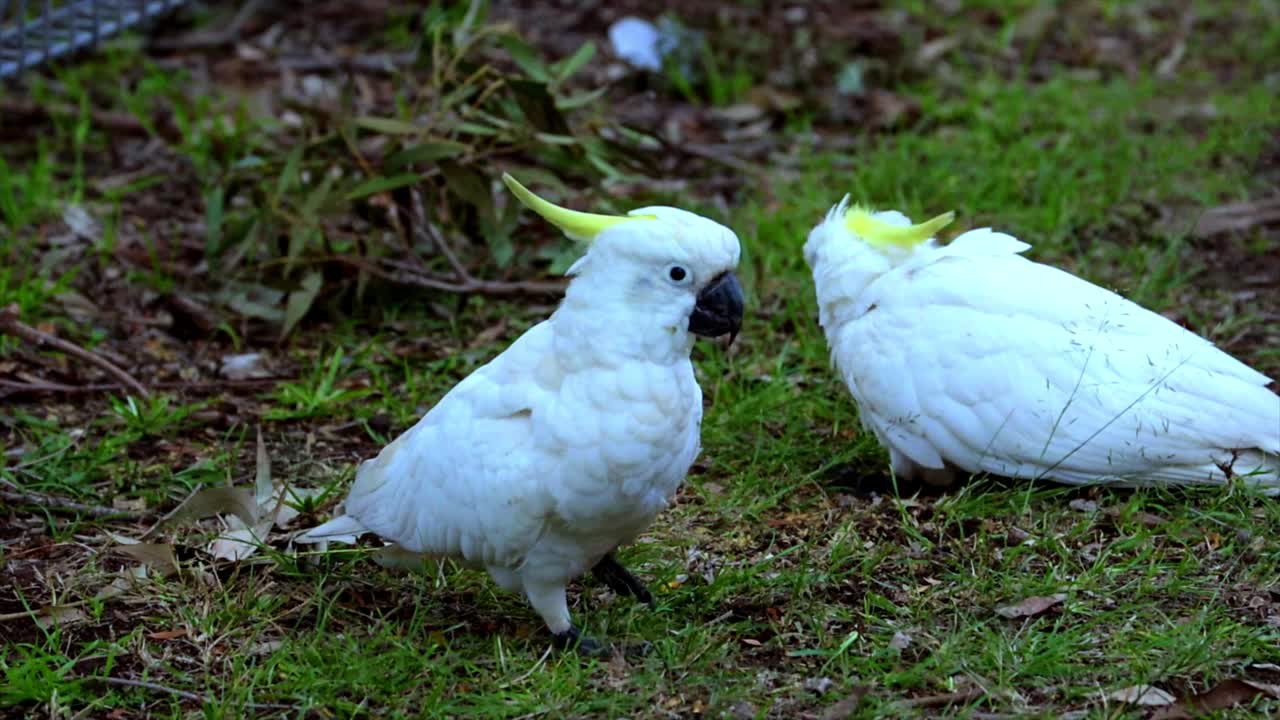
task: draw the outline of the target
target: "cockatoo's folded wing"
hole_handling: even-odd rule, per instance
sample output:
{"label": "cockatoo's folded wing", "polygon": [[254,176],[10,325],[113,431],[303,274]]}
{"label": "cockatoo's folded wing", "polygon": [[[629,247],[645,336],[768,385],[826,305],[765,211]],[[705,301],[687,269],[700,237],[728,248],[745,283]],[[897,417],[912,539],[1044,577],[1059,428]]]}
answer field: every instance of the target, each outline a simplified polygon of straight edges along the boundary
{"label": "cockatoo's folded wing", "polygon": [[[1241,450],[1258,467],[1280,451],[1280,399],[1264,388],[1269,380],[1189,331],[1121,297],[1064,272],[1016,256],[1026,245],[1006,235],[983,230],[964,234],[928,262],[907,265],[877,279],[861,297],[860,314],[843,328],[832,350],[843,367],[860,369],[844,376],[870,424],[900,452],[924,467],[941,467],[943,457],[969,471],[1081,481],[1142,475],[1175,483],[1203,479],[1203,468],[1232,459],[1232,450]],[[1254,468],[1237,466],[1233,472],[1246,473]]]}
{"label": "cockatoo's folded wing", "polygon": [[424,418],[375,457],[360,465],[345,511],[367,529],[409,551],[432,555],[459,555],[477,565],[515,566],[543,530],[551,501],[545,485],[557,459],[539,443],[531,425],[535,414],[548,411],[549,396],[545,389],[556,370],[542,362],[548,357],[549,329],[544,323],[531,329],[502,354],[455,386]]}

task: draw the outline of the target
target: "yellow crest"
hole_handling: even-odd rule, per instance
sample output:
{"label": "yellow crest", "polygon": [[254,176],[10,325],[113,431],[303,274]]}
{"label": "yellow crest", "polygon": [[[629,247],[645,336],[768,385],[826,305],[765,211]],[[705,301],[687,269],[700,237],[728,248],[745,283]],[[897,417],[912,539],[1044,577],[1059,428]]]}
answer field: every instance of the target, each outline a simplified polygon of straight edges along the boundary
{"label": "yellow crest", "polygon": [[869,209],[859,206],[853,206],[846,212],[845,223],[847,228],[870,244],[881,247],[891,245],[907,248],[925,241],[954,220],[955,215],[953,211],[942,214],[925,222],[909,226],[897,226],[875,218]]}
{"label": "yellow crest", "polygon": [[605,229],[625,222],[641,220],[653,220],[655,216],[643,215],[615,216],[580,212],[558,206],[537,196],[508,174],[504,172],[502,179],[511,192],[527,207],[560,229],[570,238],[582,242],[589,242]]}

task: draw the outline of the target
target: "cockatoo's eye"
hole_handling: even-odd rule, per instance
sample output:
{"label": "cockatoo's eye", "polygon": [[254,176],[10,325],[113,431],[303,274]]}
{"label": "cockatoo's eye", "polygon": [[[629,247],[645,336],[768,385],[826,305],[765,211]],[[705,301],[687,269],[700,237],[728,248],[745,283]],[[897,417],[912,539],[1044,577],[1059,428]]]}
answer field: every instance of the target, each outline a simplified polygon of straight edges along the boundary
{"label": "cockatoo's eye", "polygon": [[666,271],[667,276],[672,283],[679,286],[689,285],[692,281],[692,276],[684,266],[678,264],[669,266]]}

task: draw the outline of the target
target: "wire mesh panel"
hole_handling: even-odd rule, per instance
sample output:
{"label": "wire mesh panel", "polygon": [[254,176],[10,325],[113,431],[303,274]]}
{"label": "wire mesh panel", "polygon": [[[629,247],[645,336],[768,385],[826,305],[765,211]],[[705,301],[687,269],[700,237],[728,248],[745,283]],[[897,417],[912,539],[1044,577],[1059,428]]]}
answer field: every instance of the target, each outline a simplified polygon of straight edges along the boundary
{"label": "wire mesh panel", "polygon": [[17,76],[26,70],[58,57],[92,46],[129,28],[184,4],[188,0],[0,0],[0,79]]}

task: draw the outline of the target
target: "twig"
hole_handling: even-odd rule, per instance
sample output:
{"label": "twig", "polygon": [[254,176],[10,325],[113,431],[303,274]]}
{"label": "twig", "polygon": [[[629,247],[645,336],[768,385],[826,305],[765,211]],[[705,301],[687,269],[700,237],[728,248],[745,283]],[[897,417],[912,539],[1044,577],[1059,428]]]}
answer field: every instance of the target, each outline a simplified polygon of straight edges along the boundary
{"label": "twig", "polygon": [[367,272],[382,279],[394,283],[462,294],[479,294],[495,296],[534,295],[561,295],[564,290],[564,284],[557,282],[523,281],[489,281],[474,279],[456,282],[403,270],[386,270],[361,258],[350,256],[332,256],[330,259]]}
{"label": "twig", "polygon": [[0,332],[6,332],[26,340],[38,346],[50,346],[65,353],[95,365],[109,374],[144,398],[150,396],[148,390],[129,374],[100,355],[27,325],[18,319],[18,305],[14,302],[0,312]]}
{"label": "twig", "polygon": [[[28,619],[37,620],[43,617],[51,617],[45,612],[56,608],[49,608],[18,611],[10,613],[0,614],[0,622],[5,622],[22,619]],[[86,604],[86,600],[82,600],[57,605],[56,609],[66,609],[80,607]]]}
{"label": "twig", "polygon": [[[0,379],[0,399],[11,395],[34,394],[85,394],[125,390],[125,386],[118,383],[104,383],[80,385],[69,385],[45,381],[37,383],[26,383]],[[151,383],[151,389],[179,389],[191,392],[198,392],[243,386],[254,386],[292,380],[291,376],[272,376],[259,378],[229,379],[213,381],[190,382],[186,381],[170,381]]]}
{"label": "twig", "polygon": [[120,510],[101,506],[85,504],[62,498],[29,491],[11,490],[0,489],[0,498],[8,502],[39,506],[55,512],[77,513],[97,518],[105,518],[110,517],[135,520],[148,517],[151,513],[127,510]]}
{"label": "twig", "polygon": [[249,0],[232,18],[226,26],[218,30],[205,30],[192,33],[172,39],[156,39],[151,42],[151,47],[162,50],[189,50],[214,49],[239,42],[242,28],[253,15],[257,13],[265,0]]}
{"label": "twig", "polygon": [[949,706],[955,704],[967,703],[984,696],[986,694],[983,689],[974,687],[963,691],[922,696],[902,700],[897,703],[898,705],[911,708],[931,708]]}
{"label": "twig", "polygon": [[[13,98],[0,99],[0,115],[4,116],[7,122],[15,124],[20,121],[38,122],[51,120],[54,116],[65,116],[78,117],[82,111],[76,106],[65,104],[43,103]],[[107,131],[127,135],[148,136],[151,132],[145,124],[129,113],[91,109],[87,113],[93,125]],[[150,119],[155,130],[161,137],[171,140],[180,136],[178,129],[174,126],[170,117],[159,113]]]}
{"label": "twig", "polygon": [[[461,262],[439,230],[428,218],[420,191],[415,190],[411,193],[414,227],[414,232],[422,239],[428,240],[444,255],[460,281],[474,280],[469,271]],[[420,264],[420,259],[413,255]]]}
{"label": "twig", "polygon": [[687,143],[672,146],[689,155],[711,160],[749,176],[759,175],[762,171],[761,167],[747,162],[739,157],[725,151],[722,146]]}
{"label": "twig", "polygon": [[416,57],[416,52],[404,53],[380,53],[345,57],[336,55],[322,56],[282,56],[270,61],[274,67],[301,73],[309,73],[331,71],[359,72],[369,74],[394,74],[397,67],[412,64]]}
{"label": "twig", "polygon": [[[89,677],[84,679],[90,682],[98,682],[109,685],[142,689],[171,694],[202,705],[210,704],[213,699],[200,694],[167,686],[154,682],[107,676],[108,677]],[[261,710],[265,709],[286,710],[296,710],[299,706],[273,703],[254,703],[250,702],[243,705],[247,709]]]}

